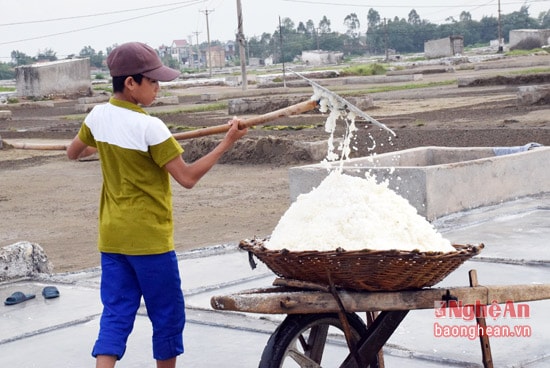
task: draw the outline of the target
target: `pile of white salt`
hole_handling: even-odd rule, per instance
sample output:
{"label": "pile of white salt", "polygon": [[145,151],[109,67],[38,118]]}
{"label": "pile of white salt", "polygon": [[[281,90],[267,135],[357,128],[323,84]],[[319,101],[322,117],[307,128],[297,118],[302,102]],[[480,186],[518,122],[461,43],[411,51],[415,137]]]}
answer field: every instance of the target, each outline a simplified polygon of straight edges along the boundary
{"label": "pile of white salt", "polygon": [[426,219],[417,213],[416,209],[405,199],[387,187],[386,183],[378,184],[372,176],[364,178],[347,175],[334,170],[311,192],[300,195],[284,214],[266,244],[266,248],[274,250],[285,249],[292,251],[304,251],[308,250],[331,251],[342,248],[348,251],[369,249],[374,250],[386,250],[451,252],[456,250],[448,240],[444,239]]}

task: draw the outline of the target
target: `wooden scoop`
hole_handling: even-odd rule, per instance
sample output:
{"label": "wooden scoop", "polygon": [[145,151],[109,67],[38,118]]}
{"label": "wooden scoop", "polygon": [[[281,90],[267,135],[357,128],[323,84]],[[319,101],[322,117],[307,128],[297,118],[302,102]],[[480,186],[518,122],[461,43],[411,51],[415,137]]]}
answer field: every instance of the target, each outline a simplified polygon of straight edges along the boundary
{"label": "wooden scoop", "polygon": [[[300,114],[315,109],[318,105],[318,101],[313,100],[309,100],[277,110],[255,117],[244,120],[239,124],[239,128],[242,129],[269,122],[281,118]],[[227,132],[230,128],[229,123],[215,126],[178,133],[174,133],[173,135],[176,140],[181,140],[200,137],[208,135],[217,134]]]}

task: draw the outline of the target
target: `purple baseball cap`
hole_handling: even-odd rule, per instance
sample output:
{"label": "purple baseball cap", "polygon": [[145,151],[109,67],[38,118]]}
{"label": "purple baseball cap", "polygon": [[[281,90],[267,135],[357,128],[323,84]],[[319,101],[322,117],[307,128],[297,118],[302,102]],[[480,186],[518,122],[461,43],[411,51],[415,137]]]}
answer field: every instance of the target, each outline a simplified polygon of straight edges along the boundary
{"label": "purple baseball cap", "polygon": [[140,74],[151,79],[161,81],[169,81],[173,80],[179,76],[181,72],[163,65],[162,61],[154,49],[147,45],[139,42],[129,42],[118,46],[109,53],[106,61],[112,77],[125,76]]}

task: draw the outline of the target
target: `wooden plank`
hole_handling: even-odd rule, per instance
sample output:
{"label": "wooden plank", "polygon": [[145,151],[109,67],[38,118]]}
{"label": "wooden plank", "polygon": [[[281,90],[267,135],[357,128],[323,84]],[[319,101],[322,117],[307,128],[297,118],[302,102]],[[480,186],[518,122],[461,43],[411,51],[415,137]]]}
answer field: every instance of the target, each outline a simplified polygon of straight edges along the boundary
{"label": "wooden plank", "polygon": [[[339,291],[339,295],[347,312],[374,311],[388,311],[426,309],[433,309],[435,302],[443,300],[447,292],[454,297],[464,305],[469,304],[473,305],[478,304],[487,305],[495,303],[501,304],[509,302],[524,302],[550,299],[550,284],[542,284],[536,285],[529,284],[525,285],[502,285],[467,287],[436,288],[408,291],[386,292],[365,292]],[[267,289],[259,291],[251,291],[212,297],[211,305],[214,309],[266,314],[287,314],[339,312],[338,303],[330,293],[319,291],[281,291],[281,288]]]}

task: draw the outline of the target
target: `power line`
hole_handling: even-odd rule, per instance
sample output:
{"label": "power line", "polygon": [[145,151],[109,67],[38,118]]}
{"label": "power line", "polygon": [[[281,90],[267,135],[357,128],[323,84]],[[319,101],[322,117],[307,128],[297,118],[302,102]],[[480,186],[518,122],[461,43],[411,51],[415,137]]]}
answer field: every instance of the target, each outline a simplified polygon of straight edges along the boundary
{"label": "power line", "polygon": [[123,23],[126,22],[155,15],[168,12],[189,6],[194,5],[202,1],[195,1],[193,2],[186,2],[186,4],[152,13],[119,20],[115,21],[87,27],[70,30],[61,32],[32,37],[11,41],[0,42],[0,46],[41,39],[82,31],[99,28],[106,26]]}
{"label": "power line", "polygon": [[130,9],[114,11],[98,13],[91,14],[85,15],[81,15],[66,17],[27,21],[8,23],[0,24],[0,27],[5,27],[9,26],[22,25],[42,23],[53,22],[67,20],[71,20],[109,15],[145,10],[159,8],[176,5],[186,4],[187,5],[195,5],[195,3],[201,2],[197,0],[190,0],[192,1],[187,1],[165,4],[146,7]]}
{"label": "power line", "polygon": [[[374,8],[440,8],[462,8],[469,5],[464,4],[446,5],[417,5],[411,6],[410,4],[404,5],[373,5],[353,3],[338,3],[327,1],[303,0],[282,0],[282,1],[294,3],[302,3],[316,5],[323,5],[340,6],[351,7]],[[504,2],[500,5],[510,5],[531,3],[544,2],[549,2],[550,0],[532,0],[528,1],[522,0],[524,1],[516,1]],[[494,2],[495,0],[491,1]]]}

